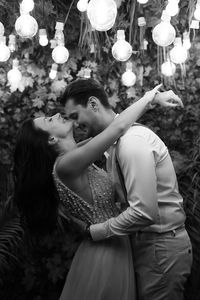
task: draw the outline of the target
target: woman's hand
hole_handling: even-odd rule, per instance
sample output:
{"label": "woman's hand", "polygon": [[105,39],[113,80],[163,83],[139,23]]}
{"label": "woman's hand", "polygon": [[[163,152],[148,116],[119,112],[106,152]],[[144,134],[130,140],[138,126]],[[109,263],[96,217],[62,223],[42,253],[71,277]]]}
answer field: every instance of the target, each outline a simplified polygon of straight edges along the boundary
{"label": "woman's hand", "polygon": [[157,92],[153,101],[152,102],[153,106],[155,104],[159,104],[164,107],[178,107],[176,106],[184,107],[182,100],[171,90],[163,92]]}

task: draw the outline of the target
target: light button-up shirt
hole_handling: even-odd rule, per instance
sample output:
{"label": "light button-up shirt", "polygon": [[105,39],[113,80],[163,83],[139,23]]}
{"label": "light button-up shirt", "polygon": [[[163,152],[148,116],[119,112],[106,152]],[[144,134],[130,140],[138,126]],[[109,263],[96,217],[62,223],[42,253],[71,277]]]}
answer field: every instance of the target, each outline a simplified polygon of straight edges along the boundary
{"label": "light button-up shirt", "polygon": [[[161,139],[151,130],[143,126],[138,125],[132,127],[121,137],[116,145],[116,155],[122,172],[127,193],[127,199],[130,206],[118,216],[110,219],[103,223],[91,225],[90,228],[91,234],[94,240],[104,239],[116,235],[124,235],[139,231],[152,232],[165,232],[176,229],[184,224],[185,220],[185,214],[183,208],[183,200],[178,190],[177,180],[172,161],[167,148]],[[112,175],[115,183],[119,180],[115,164],[115,159],[112,159]]]}

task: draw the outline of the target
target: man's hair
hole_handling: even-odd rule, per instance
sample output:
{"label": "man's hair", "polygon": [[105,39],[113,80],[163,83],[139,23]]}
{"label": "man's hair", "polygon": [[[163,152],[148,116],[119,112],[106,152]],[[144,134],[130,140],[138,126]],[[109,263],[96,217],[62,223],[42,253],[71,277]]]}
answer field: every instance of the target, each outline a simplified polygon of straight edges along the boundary
{"label": "man's hair", "polygon": [[96,80],[92,79],[77,79],[69,84],[66,88],[66,89],[60,101],[63,106],[71,99],[77,104],[79,104],[85,107],[87,106],[88,101],[91,96],[94,96],[98,98],[102,105],[106,108],[110,108],[110,104],[109,104],[107,95],[103,88]]}

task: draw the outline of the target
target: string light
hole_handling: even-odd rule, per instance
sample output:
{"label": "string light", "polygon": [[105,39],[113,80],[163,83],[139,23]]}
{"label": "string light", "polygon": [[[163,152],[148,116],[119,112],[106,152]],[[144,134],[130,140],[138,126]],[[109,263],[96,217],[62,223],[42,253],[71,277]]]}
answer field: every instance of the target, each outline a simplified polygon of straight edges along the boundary
{"label": "string light", "polygon": [[127,61],[130,57],[132,54],[132,46],[126,41],[125,40],[125,35],[124,30],[118,30],[117,33],[117,42],[113,45],[112,50],[112,54],[115,59],[119,61]]}
{"label": "string light", "polygon": [[197,0],[195,12],[194,10],[194,18],[199,21],[200,21],[200,0]]}
{"label": "string light", "polygon": [[177,15],[179,11],[179,7],[178,5],[179,1],[177,0],[169,0],[167,5],[166,7],[166,11],[168,14],[168,15],[172,17],[173,16]]}
{"label": "string light", "polygon": [[5,31],[4,26],[0,21],[0,36],[3,36]]}
{"label": "string light", "polygon": [[183,47],[187,50],[189,50],[191,48],[191,44],[190,39],[189,32],[184,32],[183,35]]}
{"label": "string light", "polygon": [[174,47],[170,52],[170,57],[171,61],[175,63],[176,64],[180,64],[185,62],[187,58],[188,54],[187,55],[187,50],[183,47],[181,39],[181,37],[177,37],[174,42]]}
{"label": "string light", "polygon": [[38,26],[37,22],[30,14],[26,12],[21,9],[20,8],[20,13],[21,13],[20,17],[18,17],[15,23],[15,29],[18,35],[24,38],[31,38],[36,35],[36,34],[38,30]]}
{"label": "string light", "polygon": [[0,36],[0,62],[4,62],[8,60],[10,56],[11,53],[9,48],[6,44],[6,37],[4,36]]}
{"label": "string light", "polygon": [[46,29],[40,29],[39,32],[39,44],[44,47],[45,46],[49,45],[48,44],[47,32]]}
{"label": "string light", "polygon": [[64,23],[58,22],[56,24],[56,30],[55,39],[57,42],[57,46],[53,49],[52,53],[52,57],[54,61],[58,64],[62,64],[66,62],[68,60],[69,56],[69,52],[67,48],[65,48],[64,43],[64,35],[63,31],[64,27]]}
{"label": "string light", "polygon": [[16,49],[16,36],[12,34],[10,34],[9,37],[9,41],[8,46],[11,52],[14,52]]}
{"label": "string light", "polygon": [[147,0],[137,0],[138,3],[143,4],[145,4],[149,1]]}
{"label": "string light", "polygon": [[56,78],[57,74],[58,65],[55,63],[53,63],[51,69],[50,74],[49,72],[49,77],[53,80]]}
{"label": "string light", "polygon": [[79,0],[77,3],[77,9],[81,12],[85,12],[87,10],[88,4],[88,0]]}
{"label": "string light", "polygon": [[92,26],[95,30],[102,31],[106,31],[112,28],[115,22],[115,21],[117,14],[117,6],[115,1],[113,0],[91,0],[88,4],[87,11],[87,15],[90,22]]}
{"label": "string light", "polygon": [[19,66],[19,61],[16,59],[14,59],[13,62],[13,66],[11,70],[7,73],[7,78],[12,90],[16,90],[18,87],[22,79],[22,75],[18,68]]}
{"label": "string light", "polygon": [[168,77],[173,76],[176,70],[176,68],[175,64],[168,59],[168,60],[161,65],[161,73],[166,76]]}
{"label": "string light", "polygon": [[153,28],[152,35],[152,37],[155,43],[159,46],[165,47],[170,45],[175,39],[176,33],[174,28],[170,23],[171,17],[165,12],[167,11],[163,11],[161,18],[161,22]]}
{"label": "string light", "polygon": [[22,1],[20,7],[21,5],[21,9],[24,13],[28,13],[31,12],[34,8],[34,1],[32,0],[24,0]]}
{"label": "string light", "polygon": [[134,72],[133,74],[132,68],[132,64],[131,62],[127,62],[126,65],[126,70],[122,75],[122,82],[125,86],[129,87],[133,86],[136,82],[136,76]]}

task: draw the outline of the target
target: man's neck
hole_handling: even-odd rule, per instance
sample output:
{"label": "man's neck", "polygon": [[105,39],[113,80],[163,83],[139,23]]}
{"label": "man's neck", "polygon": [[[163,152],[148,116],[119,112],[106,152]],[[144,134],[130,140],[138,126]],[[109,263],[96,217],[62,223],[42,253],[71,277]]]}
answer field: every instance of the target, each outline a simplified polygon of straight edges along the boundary
{"label": "man's neck", "polygon": [[109,126],[114,119],[116,115],[116,113],[111,109],[108,110],[107,109],[103,115],[102,114],[101,131],[102,131]]}

